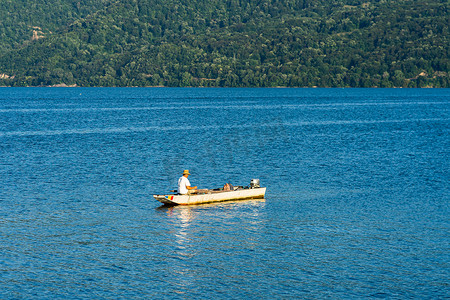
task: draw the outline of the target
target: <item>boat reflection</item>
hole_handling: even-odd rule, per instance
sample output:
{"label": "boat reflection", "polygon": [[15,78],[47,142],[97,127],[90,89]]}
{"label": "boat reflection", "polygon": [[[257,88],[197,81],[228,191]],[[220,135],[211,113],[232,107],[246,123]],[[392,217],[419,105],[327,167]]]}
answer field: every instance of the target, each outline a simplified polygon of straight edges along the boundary
{"label": "boat reflection", "polygon": [[254,203],[265,203],[266,199],[265,198],[261,198],[259,199],[254,199],[234,200],[226,201],[211,203],[200,204],[194,205],[170,205],[164,204],[156,208],[158,210],[162,211],[173,212],[175,208],[176,209],[181,209],[179,210],[188,209],[195,209],[199,208],[218,207],[222,206],[239,205],[246,205]]}
{"label": "boat reflection", "polygon": [[156,209],[166,214],[168,223],[171,230],[167,231],[168,239],[172,243],[171,250],[167,254],[171,261],[167,270],[175,293],[182,294],[187,294],[198,288],[200,278],[209,278],[209,273],[199,274],[199,269],[207,271],[209,268],[208,261],[220,260],[218,253],[225,252],[236,240],[236,235],[245,236],[245,247],[250,248],[258,247],[258,240],[263,235],[266,221],[265,212],[265,199],[255,199],[242,201],[232,201],[191,206],[161,206]]}
{"label": "boat reflection", "polygon": [[157,208],[156,210],[165,211],[169,217],[176,219],[176,222],[172,224],[180,226],[180,232],[183,232],[197,216],[202,215],[202,212],[206,212],[213,208],[217,208],[221,211],[225,209],[226,210],[231,210],[238,209],[243,206],[255,206],[260,207],[265,204],[265,199],[242,200],[213,203],[197,205],[193,206],[186,206],[178,205],[180,206],[163,205]]}

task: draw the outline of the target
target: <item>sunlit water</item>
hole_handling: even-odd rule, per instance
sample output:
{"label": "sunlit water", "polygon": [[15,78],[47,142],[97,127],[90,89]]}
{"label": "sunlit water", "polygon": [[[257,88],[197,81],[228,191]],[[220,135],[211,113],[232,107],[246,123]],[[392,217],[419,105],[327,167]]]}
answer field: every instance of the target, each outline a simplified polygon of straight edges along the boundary
{"label": "sunlit water", "polygon": [[[347,298],[450,298],[449,253],[449,168],[450,90],[322,89],[94,89],[0,88],[0,299],[109,298],[183,299],[202,298],[228,299]],[[267,190],[266,199],[184,207],[163,207],[151,197],[153,193],[162,193],[174,188],[183,169],[191,170],[190,182],[203,188],[215,188],[229,182],[235,185],[248,185],[251,178],[259,178]]]}

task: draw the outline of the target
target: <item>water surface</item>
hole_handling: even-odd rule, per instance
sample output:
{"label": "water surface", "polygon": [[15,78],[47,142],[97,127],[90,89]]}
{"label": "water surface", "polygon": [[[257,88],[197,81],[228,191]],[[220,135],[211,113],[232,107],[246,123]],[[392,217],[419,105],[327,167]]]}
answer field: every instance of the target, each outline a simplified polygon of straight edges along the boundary
{"label": "water surface", "polygon": [[[276,89],[66,88],[0,88],[0,298],[11,299],[76,298],[218,298],[284,299],[289,298],[449,298],[449,164],[450,94],[448,89]],[[150,196],[174,189],[183,169],[190,169],[190,182],[203,188],[214,188],[229,182],[235,185],[248,185],[251,178],[259,178],[267,190],[266,199],[186,207],[163,207]]]}

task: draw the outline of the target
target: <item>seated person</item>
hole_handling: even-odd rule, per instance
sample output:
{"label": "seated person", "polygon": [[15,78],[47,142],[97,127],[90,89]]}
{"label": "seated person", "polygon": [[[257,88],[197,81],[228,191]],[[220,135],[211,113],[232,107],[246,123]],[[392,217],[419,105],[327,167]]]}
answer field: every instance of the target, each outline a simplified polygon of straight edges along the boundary
{"label": "seated person", "polygon": [[226,183],[223,188],[224,191],[233,191],[234,189],[233,185],[229,184],[231,183]]}
{"label": "seated person", "polygon": [[195,193],[197,186],[191,187],[188,177],[190,174],[188,170],[184,170],[183,175],[179,178],[178,183],[178,193],[182,195],[185,195]]}

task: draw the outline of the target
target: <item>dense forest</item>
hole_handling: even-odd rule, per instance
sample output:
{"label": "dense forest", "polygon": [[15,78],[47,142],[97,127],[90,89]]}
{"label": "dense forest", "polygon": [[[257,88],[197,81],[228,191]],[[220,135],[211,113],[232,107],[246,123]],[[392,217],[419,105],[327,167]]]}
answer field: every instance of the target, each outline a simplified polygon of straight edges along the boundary
{"label": "dense forest", "polygon": [[8,0],[0,2],[0,86],[185,86],[258,87],[450,87],[449,32],[449,0],[443,0],[224,0],[42,0]]}

